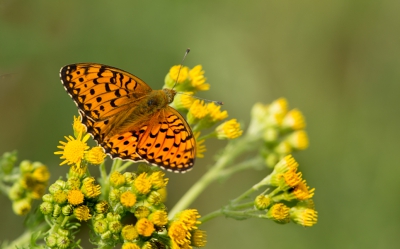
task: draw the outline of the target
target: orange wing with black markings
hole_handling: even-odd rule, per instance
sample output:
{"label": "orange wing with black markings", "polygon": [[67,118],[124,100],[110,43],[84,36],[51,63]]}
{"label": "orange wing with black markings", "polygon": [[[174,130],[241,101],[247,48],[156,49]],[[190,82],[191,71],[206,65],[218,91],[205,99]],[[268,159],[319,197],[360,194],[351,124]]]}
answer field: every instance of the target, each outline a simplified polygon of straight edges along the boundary
{"label": "orange wing with black markings", "polygon": [[[144,161],[170,171],[183,173],[191,169],[194,164],[196,152],[196,142],[190,127],[182,116],[174,108],[167,106],[173,99],[176,91],[168,90],[174,94],[168,103],[161,101],[166,97],[164,91],[157,91],[162,95],[152,94],[154,92],[144,81],[129,73],[119,69],[101,64],[81,63],[68,65],[62,68],[60,74],[61,80],[66,90],[75,102],[80,112],[83,124],[87,127],[87,131],[112,158],[120,158],[125,160]],[[151,101],[147,100],[151,94],[155,96]],[[162,103],[157,105],[151,103]]]}

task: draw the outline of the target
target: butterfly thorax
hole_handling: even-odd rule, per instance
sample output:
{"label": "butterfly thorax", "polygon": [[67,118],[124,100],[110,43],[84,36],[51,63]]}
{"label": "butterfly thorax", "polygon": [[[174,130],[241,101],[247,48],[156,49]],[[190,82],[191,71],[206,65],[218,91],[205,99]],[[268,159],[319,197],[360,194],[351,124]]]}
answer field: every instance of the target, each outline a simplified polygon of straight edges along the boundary
{"label": "butterfly thorax", "polygon": [[149,123],[151,116],[155,121],[160,114],[160,110],[167,107],[173,100],[176,93],[176,91],[169,89],[164,89],[160,90],[153,90],[148,94],[144,96],[140,99],[136,101],[129,105],[126,112],[122,112],[118,115],[116,115],[112,126],[107,127],[105,133],[109,136],[126,131],[127,130],[131,130],[133,126],[136,127],[140,127],[144,123]]}

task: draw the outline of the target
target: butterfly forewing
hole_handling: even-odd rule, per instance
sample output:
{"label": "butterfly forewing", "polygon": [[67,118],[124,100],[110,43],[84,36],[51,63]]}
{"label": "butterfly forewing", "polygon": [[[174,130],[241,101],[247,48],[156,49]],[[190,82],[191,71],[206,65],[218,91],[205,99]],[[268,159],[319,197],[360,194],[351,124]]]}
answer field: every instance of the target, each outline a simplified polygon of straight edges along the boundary
{"label": "butterfly forewing", "polygon": [[136,161],[145,161],[170,171],[182,173],[189,170],[193,167],[196,153],[195,139],[189,126],[182,116],[172,107],[167,106],[143,116],[138,116],[136,120],[120,120],[127,118],[132,109],[139,108],[145,103],[140,100],[148,95],[152,90],[146,83],[137,77],[123,70],[100,64],[81,63],[68,65],[62,68],[60,74],[61,80],[66,90],[75,102],[79,109],[83,124],[87,127],[87,130],[110,157]]}
{"label": "butterfly forewing", "polygon": [[122,70],[99,64],[94,64],[82,63],[68,65],[62,68],[60,74],[61,79],[66,90],[71,96],[81,111],[90,118],[94,120],[103,120],[129,108],[128,104],[134,102],[153,90],[139,78]]}

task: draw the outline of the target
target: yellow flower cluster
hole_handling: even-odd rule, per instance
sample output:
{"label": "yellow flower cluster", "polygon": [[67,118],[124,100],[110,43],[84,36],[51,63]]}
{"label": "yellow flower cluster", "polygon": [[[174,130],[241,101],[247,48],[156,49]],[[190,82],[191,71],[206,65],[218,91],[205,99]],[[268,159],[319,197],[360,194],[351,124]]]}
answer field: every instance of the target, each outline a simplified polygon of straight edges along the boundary
{"label": "yellow flower cluster", "polygon": [[228,117],[228,114],[226,110],[222,111],[221,108],[220,103],[214,102],[205,103],[205,100],[195,99],[193,96],[196,92],[201,91],[209,90],[210,86],[207,82],[201,65],[198,65],[191,69],[178,65],[172,67],[166,77],[164,88],[173,88],[178,92],[171,106],[187,114],[186,119],[192,128],[196,138],[197,144],[197,157],[201,158],[206,150],[204,143],[205,139],[211,137],[215,137],[219,139],[234,139],[242,135],[242,130],[239,123],[236,119],[233,119],[226,121],[218,126],[212,133],[200,137],[200,131],[211,127]]}
{"label": "yellow flower cluster", "polygon": [[197,219],[201,217],[200,216],[197,210],[193,209],[188,209],[190,210],[185,210],[177,214],[170,224],[168,230],[168,234],[171,239],[172,248],[192,248],[192,246],[197,247],[201,247],[205,246],[206,242],[206,236],[205,231],[198,230],[196,226],[202,223]]}
{"label": "yellow flower cluster", "polygon": [[[312,226],[317,223],[317,212],[314,207],[312,199],[315,189],[310,189],[306,182],[302,177],[301,172],[298,172],[298,164],[292,156],[288,155],[278,162],[270,176],[266,178],[266,182],[263,183],[277,188],[268,195],[258,195],[255,201],[255,206],[260,210],[267,209],[268,207],[267,217],[279,223],[286,223],[290,221],[290,219],[299,224],[305,226]],[[282,201],[286,203],[293,203],[295,204],[291,207],[286,206]]]}
{"label": "yellow flower cluster", "polygon": [[[49,194],[44,195],[42,198],[43,202],[39,207],[43,214],[56,218],[61,215],[68,216],[74,214],[79,221],[88,221],[92,216],[95,211],[93,208],[97,203],[97,197],[101,194],[100,187],[95,181],[94,177],[88,177],[78,178],[74,176],[69,176],[68,180],[64,181],[60,179],[49,187]],[[70,172],[73,171],[74,167],[71,167]]]}
{"label": "yellow flower cluster", "polygon": [[307,134],[304,130],[306,126],[305,120],[302,114],[299,110],[295,109],[288,111],[288,104],[285,98],[281,98],[268,105],[264,105],[260,103],[255,104],[252,109],[252,117],[248,131],[249,135],[256,137],[261,137],[265,143],[263,154],[265,155],[265,162],[269,167],[273,167],[280,159],[296,150],[305,150],[308,146],[308,138]]}
{"label": "yellow flower cluster", "polygon": [[[113,172],[110,176],[110,202],[111,210],[117,211],[121,214],[129,212],[135,216],[136,220],[134,224],[130,224],[122,225],[119,218],[116,220],[121,224],[120,235],[124,242],[122,248],[156,248],[170,246],[174,248],[180,248],[172,245],[185,245],[188,249],[192,246],[200,247],[206,245],[205,232],[196,232],[196,236],[192,236],[200,223],[197,219],[200,217],[197,210],[185,210],[178,215],[172,221],[168,220],[168,215],[166,207],[163,203],[166,197],[163,197],[168,180],[165,176],[165,172],[158,170],[152,170],[148,167],[143,166],[139,166],[138,171],[132,179],[132,175],[126,171],[123,175],[119,172]],[[110,219],[110,213],[107,214],[95,214],[92,219],[94,223],[93,227],[105,243],[113,243],[116,233],[104,228],[110,226],[110,221],[116,219]],[[163,241],[158,238],[168,235]],[[183,241],[179,240],[180,236],[183,236]],[[171,242],[166,244],[166,240]]]}
{"label": "yellow flower cluster", "polygon": [[18,180],[14,182],[9,190],[8,195],[13,203],[13,210],[15,214],[20,215],[26,215],[31,209],[31,204],[34,199],[40,199],[44,193],[50,177],[50,174],[46,166],[38,162],[32,162],[25,160],[20,163],[19,169]]}

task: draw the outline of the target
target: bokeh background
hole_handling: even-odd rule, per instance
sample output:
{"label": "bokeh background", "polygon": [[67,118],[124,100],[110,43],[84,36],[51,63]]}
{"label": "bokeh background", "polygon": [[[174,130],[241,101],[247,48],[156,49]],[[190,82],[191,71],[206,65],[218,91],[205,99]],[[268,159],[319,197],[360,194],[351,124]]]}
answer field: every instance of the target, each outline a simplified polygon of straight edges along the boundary
{"label": "bokeh background", "polygon": [[[268,103],[280,97],[287,98],[291,107],[298,107],[307,118],[310,147],[306,151],[295,154],[304,177],[311,187],[316,187],[315,203],[319,214],[319,223],[310,229],[293,224],[279,225],[267,220],[252,220],[239,221],[223,218],[215,219],[200,227],[208,232],[208,248],[396,248],[400,243],[400,194],[399,136],[400,118],[399,111],[400,81],[400,1],[388,0],[347,0],[325,1],[310,0],[184,1],[179,0],[127,1],[44,1],[0,0],[0,153],[17,149],[20,159],[38,160],[50,166],[53,180],[66,173],[69,168],[57,166],[60,161],[53,153],[63,136],[71,133],[72,116],[77,114],[77,109],[61,85],[58,74],[60,68],[66,64],[80,62],[96,62],[115,66],[137,75],[155,89],[160,88],[170,67],[179,63],[187,46],[193,50],[184,62],[186,66],[203,65],[212,90],[198,95],[205,98],[224,101],[230,116],[248,125],[251,106],[257,102]],[[258,181],[265,172],[248,171],[222,182],[212,184],[191,207],[198,209],[202,215],[220,207]],[[170,179],[168,206],[172,207],[179,198],[212,164],[214,154],[224,146],[225,142],[209,143],[205,159],[198,160],[194,170],[184,175],[168,173]],[[0,196],[0,241],[16,239],[23,231],[23,218],[13,216],[8,198]],[[84,248],[92,248],[84,243]]]}

